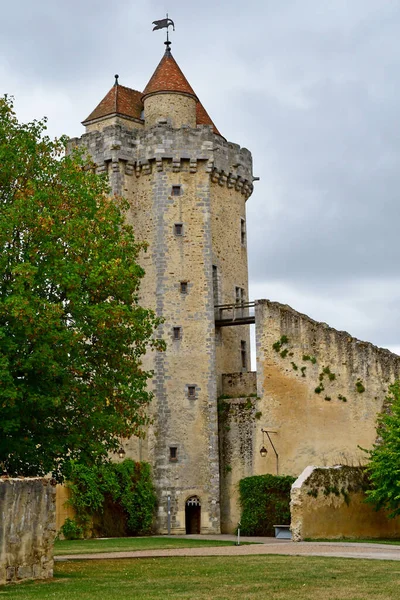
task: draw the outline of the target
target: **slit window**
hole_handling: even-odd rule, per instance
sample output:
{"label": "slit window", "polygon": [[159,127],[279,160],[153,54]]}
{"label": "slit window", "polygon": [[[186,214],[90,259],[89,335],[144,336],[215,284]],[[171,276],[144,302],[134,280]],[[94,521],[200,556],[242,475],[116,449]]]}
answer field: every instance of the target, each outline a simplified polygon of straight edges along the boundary
{"label": "slit window", "polygon": [[246,341],[241,340],[241,365],[243,369],[247,368],[247,352]]}
{"label": "slit window", "polygon": [[173,339],[176,340],[180,340],[182,336],[182,328],[180,327],[173,327]]}
{"label": "slit window", "polygon": [[177,453],[177,447],[173,446],[172,445],[169,449],[169,455],[170,461],[174,462],[177,461],[178,458]]}
{"label": "slit window", "polygon": [[183,224],[181,223],[175,223],[174,226],[174,231],[175,235],[180,236],[184,235],[183,234]]}
{"label": "slit window", "polygon": [[188,399],[189,398],[194,399],[196,396],[196,386],[192,385],[188,385],[187,388]]}
{"label": "slit window", "polygon": [[244,289],[240,287],[236,287],[235,290],[235,300],[236,304],[242,304],[244,300]]}
{"label": "slit window", "polygon": [[246,245],[246,228],[245,219],[241,218],[241,243],[242,245]]}
{"label": "slit window", "polygon": [[174,185],[172,186],[171,195],[174,196],[180,196],[181,194],[181,186],[179,185]]}
{"label": "slit window", "polygon": [[185,281],[181,281],[180,284],[180,290],[181,294],[187,294],[188,290],[188,283]]}

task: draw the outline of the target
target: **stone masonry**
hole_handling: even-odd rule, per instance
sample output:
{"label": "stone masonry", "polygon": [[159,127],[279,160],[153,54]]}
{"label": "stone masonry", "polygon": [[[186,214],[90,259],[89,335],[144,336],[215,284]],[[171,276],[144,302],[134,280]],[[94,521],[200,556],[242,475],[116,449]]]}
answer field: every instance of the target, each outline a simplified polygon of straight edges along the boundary
{"label": "stone masonry", "polygon": [[56,519],[55,507],[56,489],[49,479],[37,478],[14,479],[0,478],[0,584],[20,581],[26,579],[45,579],[53,576],[53,545],[56,527]]}
{"label": "stone masonry", "polygon": [[[252,161],[250,152],[216,134],[211,124],[196,125],[196,99],[189,87],[187,93],[156,91],[153,83],[144,97],[143,121],[136,120],[134,127],[113,115],[95,123],[87,122],[87,132],[79,139],[71,140],[71,144],[86,148],[96,165],[97,172],[108,174],[113,193],[125,195],[130,205],[126,218],[133,226],[137,240],[147,242],[148,248],[141,258],[146,274],[140,289],[140,304],[154,309],[164,320],[157,334],[167,342],[166,352],[151,352],[144,358],[144,367],[155,372],[152,381],[154,400],[150,409],[153,420],[145,442],[126,441],[127,456],[148,460],[152,465],[159,499],[158,532],[167,530],[167,496],[171,501],[171,526],[174,533],[186,532],[185,513],[187,499],[196,497],[201,505],[201,532],[220,532],[220,481],[217,402],[223,372],[248,371],[250,343],[248,327],[236,327],[229,331],[217,331],[215,325],[215,304],[234,303],[239,295],[244,301],[248,294],[247,254],[245,239],[245,204],[253,189]],[[163,60],[170,66],[172,60],[168,52]]]}

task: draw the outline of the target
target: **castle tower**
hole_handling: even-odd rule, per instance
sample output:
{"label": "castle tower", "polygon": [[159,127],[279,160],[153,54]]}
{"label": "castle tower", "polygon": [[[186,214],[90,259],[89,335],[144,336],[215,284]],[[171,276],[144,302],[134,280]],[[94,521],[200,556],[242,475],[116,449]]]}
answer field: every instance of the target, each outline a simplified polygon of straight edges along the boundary
{"label": "castle tower", "polygon": [[74,143],[88,147],[99,172],[108,173],[113,191],[126,197],[131,205],[126,219],[133,224],[137,240],[147,240],[148,250],[141,259],[146,273],[140,292],[142,305],[153,308],[165,320],[158,333],[168,343],[166,352],[150,353],[144,359],[144,367],[155,371],[151,385],[155,396],[151,408],[153,422],[145,441],[130,440],[126,445],[128,456],[151,462],[159,499],[158,530],[166,533],[168,526],[168,505],[171,509],[170,524],[173,533],[220,532],[220,478],[219,467],[217,397],[221,390],[221,374],[245,371],[249,368],[249,335],[247,326],[219,327],[217,305],[240,303],[247,300],[248,285],[245,204],[252,191],[252,159],[249,151],[227,141],[220,134],[171,54],[168,43],[166,52],[142,93],[120,85],[117,78],[114,86],[85,121],[86,133]]}

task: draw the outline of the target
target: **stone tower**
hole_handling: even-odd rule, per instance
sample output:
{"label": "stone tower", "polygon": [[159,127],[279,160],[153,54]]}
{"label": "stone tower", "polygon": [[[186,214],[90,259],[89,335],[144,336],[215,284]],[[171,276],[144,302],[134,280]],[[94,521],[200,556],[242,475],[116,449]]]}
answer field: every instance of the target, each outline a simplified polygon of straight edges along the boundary
{"label": "stone tower", "polygon": [[240,305],[247,300],[248,286],[245,204],[253,189],[251,152],[225,140],[217,129],[174,59],[167,43],[166,52],[142,93],[118,84],[118,75],[114,86],[85,121],[86,133],[74,143],[87,147],[100,172],[108,173],[113,191],[126,197],[131,205],[126,219],[133,224],[137,240],[147,240],[148,249],[141,259],[146,273],[141,288],[141,304],[154,309],[165,320],[158,333],[167,343],[167,351],[146,355],[143,366],[155,372],[151,384],[155,396],[151,408],[153,422],[144,441],[128,440],[125,445],[128,457],[150,461],[159,498],[158,530],[165,533],[170,525],[172,533],[218,533],[220,529],[220,488],[217,399],[221,391],[222,374],[247,371],[249,367],[249,335],[247,326],[218,327],[219,312],[215,305]]}

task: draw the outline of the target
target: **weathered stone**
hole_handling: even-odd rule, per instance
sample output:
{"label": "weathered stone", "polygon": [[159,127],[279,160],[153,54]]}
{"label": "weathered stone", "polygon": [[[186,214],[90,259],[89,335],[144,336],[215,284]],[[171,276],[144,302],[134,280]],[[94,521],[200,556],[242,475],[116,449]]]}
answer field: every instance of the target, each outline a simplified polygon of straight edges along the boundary
{"label": "weathered stone", "polygon": [[55,488],[48,479],[40,478],[30,478],[18,479],[1,478],[0,483],[0,584],[6,583],[18,580],[36,578],[40,579],[52,577],[53,571],[53,546],[55,534]]}
{"label": "weathered stone", "polygon": [[360,467],[351,467],[343,465],[339,465],[332,467],[320,467],[308,466],[294,483],[291,492],[291,522],[292,540],[301,541],[307,538],[314,538],[335,539],[344,537],[353,538],[382,538],[387,537],[398,538],[400,534],[400,518],[390,519],[384,510],[375,511],[372,505],[365,503],[365,484],[364,469]]}

